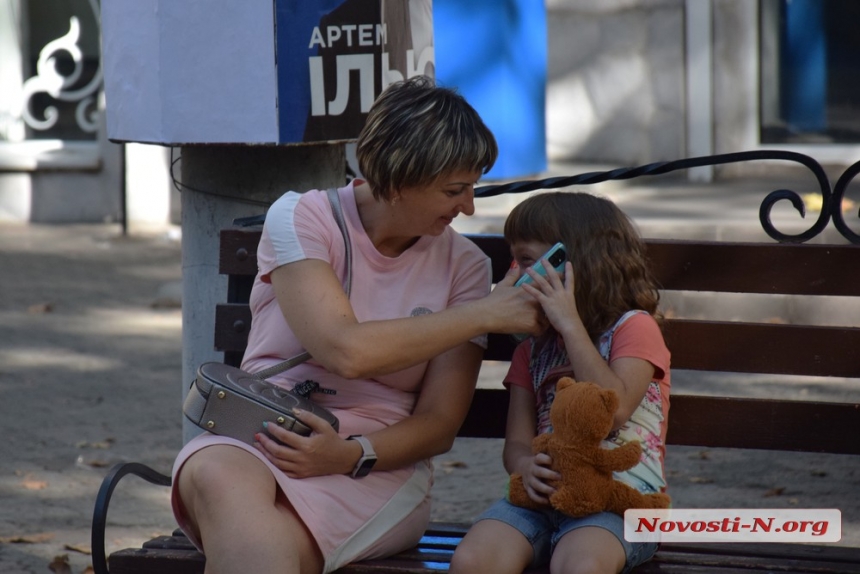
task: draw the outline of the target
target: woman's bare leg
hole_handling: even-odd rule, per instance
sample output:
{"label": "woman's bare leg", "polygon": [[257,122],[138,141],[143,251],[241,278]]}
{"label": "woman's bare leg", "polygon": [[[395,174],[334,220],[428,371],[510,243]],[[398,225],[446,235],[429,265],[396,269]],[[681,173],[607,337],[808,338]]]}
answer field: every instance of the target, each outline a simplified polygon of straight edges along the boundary
{"label": "woman's bare leg", "polygon": [[226,445],[215,445],[203,449],[192,455],[185,463],[178,477],[178,490],[182,503],[199,538],[203,543],[207,562],[205,571],[209,574],[287,573],[304,574],[319,574],[322,570],[323,560],[316,544],[303,522],[296,515],[278,486],[268,467],[253,455],[239,448]]}

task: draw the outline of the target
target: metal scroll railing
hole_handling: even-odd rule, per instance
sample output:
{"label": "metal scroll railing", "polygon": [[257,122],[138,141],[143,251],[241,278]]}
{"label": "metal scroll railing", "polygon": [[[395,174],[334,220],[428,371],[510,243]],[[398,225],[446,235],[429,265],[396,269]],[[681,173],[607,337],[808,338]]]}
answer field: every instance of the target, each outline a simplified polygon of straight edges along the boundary
{"label": "metal scroll railing", "polygon": [[496,185],[479,186],[475,191],[475,197],[489,197],[510,193],[519,193],[544,189],[555,189],[578,185],[587,185],[612,180],[624,180],[644,176],[653,176],[696,167],[764,160],[778,160],[794,162],[803,165],[812,173],[818,184],[821,195],[821,207],[818,217],[808,229],[796,235],[780,232],[771,221],[772,208],[781,200],[789,201],[802,218],[806,216],[806,206],[800,194],[790,189],[773,190],[764,197],[759,210],[759,219],[763,229],[772,238],[783,243],[803,243],[820,234],[827,226],[832,216],[836,228],[850,242],[860,244],[860,236],[849,228],[844,219],[841,207],[849,183],[860,170],[860,161],[849,167],[841,177],[832,192],[826,172],[819,162],[808,156],[794,152],[778,150],[757,150],[654,163],[637,167],[616,169],[600,172],[591,172],[570,176],[551,177],[546,179],[517,181]]}

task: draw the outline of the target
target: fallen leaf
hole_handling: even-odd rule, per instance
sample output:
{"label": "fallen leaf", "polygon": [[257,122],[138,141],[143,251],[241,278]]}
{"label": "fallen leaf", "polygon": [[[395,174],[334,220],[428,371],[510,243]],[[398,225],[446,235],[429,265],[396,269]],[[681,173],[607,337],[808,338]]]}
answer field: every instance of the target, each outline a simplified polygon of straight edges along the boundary
{"label": "fallen leaf", "polygon": [[150,307],[154,309],[177,309],[182,308],[181,301],[175,298],[169,297],[161,297],[151,302]]}
{"label": "fallen leaf", "polygon": [[821,470],[813,470],[812,472],[811,470],[811,475],[817,477],[825,477],[829,474],[825,471]]}
{"label": "fallen leaf", "polygon": [[76,443],[76,448],[83,449],[83,448],[102,449],[109,449],[116,440],[110,436],[102,441],[96,442],[80,441]]}
{"label": "fallen leaf", "polygon": [[21,535],[6,537],[0,537],[0,543],[13,544],[34,544],[46,542],[51,540],[55,537],[53,533],[37,533],[39,534],[25,535]]}
{"label": "fallen leaf", "polygon": [[769,490],[762,496],[767,497],[779,496],[783,494],[785,490],[785,487],[776,487]]}
{"label": "fallen leaf", "polygon": [[87,555],[91,555],[92,553],[91,547],[86,545],[80,545],[64,544],[63,548],[72,551]]}
{"label": "fallen leaf", "polygon": [[698,458],[702,460],[708,460],[710,459],[710,455],[709,451],[705,450],[706,451],[702,451],[698,452],[697,457]]}
{"label": "fallen leaf", "polygon": [[85,466],[97,468],[102,468],[107,466],[111,463],[100,459],[85,459],[83,455],[79,455],[76,459],[75,464],[79,467],[85,467]]}
{"label": "fallen leaf", "polygon": [[448,468],[468,468],[468,463],[461,461],[443,461],[441,466]]}
{"label": "fallen leaf", "polygon": [[41,480],[37,480],[30,478],[25,478],[20,484],[27,490],[42,490],[48,487],[48,482]]}
{"label": "fallen leaf", "polygon": [[46,302],[42,303],[31,305],[27,308],[27,312],[33,314],[40,314],[49,313],[53,311],[53,303]]}
{"label": "fallen leaf", "polygon": [[68,555],[59,555],[54,557],[48,568],[57,574],[73,574],[70,566],[69,561]]}
{"label": "fallen leaf", "polygon": [[709,484],[714,482],[713,479],[702,477],[691,477],[689,482],[704,484]]}

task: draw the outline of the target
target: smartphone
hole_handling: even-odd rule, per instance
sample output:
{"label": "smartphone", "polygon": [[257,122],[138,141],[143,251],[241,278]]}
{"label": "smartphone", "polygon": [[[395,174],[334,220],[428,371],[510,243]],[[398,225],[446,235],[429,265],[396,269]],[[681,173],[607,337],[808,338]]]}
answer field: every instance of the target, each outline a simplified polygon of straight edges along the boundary
{"label": "smartphone", "polygon": [[[540,275],[546,277],[546,270],[543,264],[544,259],[548,261],[551,267],[553,267],[559,274],[563,274],[565,263],[567,259],[567,255],[565,246],[561,242],[557,243],[532,266],[532,269]],[[521,278],[515,283],[515,286],[520,286],[524,284],[533,282],[532,276],[524,273]]]}
{"label": "smartphone", "polygon": [[[535,263],[532,267],[539,275],[546,277],[546,269],[541,261],[546,260],[558,273],[562,274],[564,270],[564,266],[567,259],[566,247],[561,242],[557,243]],[[534,282],[530,275],[524,274],[515,284],[516,287],[528,283]],[[514,334],[512,336],[515,341],[520,342],[528,338],[528,334]]]}

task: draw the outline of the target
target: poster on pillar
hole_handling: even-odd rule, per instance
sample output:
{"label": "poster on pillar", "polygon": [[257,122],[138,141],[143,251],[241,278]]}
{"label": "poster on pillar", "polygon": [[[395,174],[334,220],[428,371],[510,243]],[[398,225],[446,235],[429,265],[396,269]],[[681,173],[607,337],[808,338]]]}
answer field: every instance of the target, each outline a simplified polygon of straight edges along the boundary
{"label": "poster on pillar", "polygon": [[372,102],[392,82],[417,75],[435,76],[432,0],[276,0],[272,3],[241,0],[113,0],[102,3],[103,68],[108,138],[114,141],[174,145],[197,144],[296,144],[355,140],[362,128]]}
{"label": "poster on pillar", "polygon": [[361,129],[373,101],[389,83],[418,75],[435,76],[432,12],[432,0],[332,0],[317,2],[303,2],[295,0],[276,0],[279,110],[279,133],[282,142],[315,142],[355,139]]}

